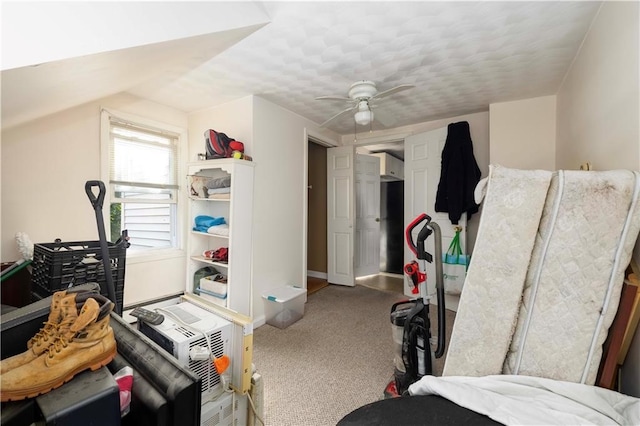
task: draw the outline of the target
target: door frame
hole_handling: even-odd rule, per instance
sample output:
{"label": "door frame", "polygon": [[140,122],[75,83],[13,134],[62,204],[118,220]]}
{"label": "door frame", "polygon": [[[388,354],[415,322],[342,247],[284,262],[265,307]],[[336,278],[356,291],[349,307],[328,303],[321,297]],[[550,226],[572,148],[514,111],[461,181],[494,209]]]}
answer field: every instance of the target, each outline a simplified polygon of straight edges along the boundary
{"label": "door frame", "polygon": [[301,282],[305,289],[307,285],[307,270],[308,266],[307,262],[308,248],[308,201],[308,165],[309,157],[308,144],[310,141],[327,148],[339,146],[337,142],[304,127],[303,144],[303,169],[302,184],[301,188],[304,202],[303,203],[302,220],[303,224],[302,235],[302,259]]}
{"label": "door frame", "polygon": [[[303,205],[302,214],[303,228],[301,246],[302,254],[301,281],[306,289],[308,263],[307,262],[308,249],[307,245],[308,239],[308,164],[309,157],[308,146],[309,141],[318,144],[327,148],[342,146],[338,142],[308,128],[304,128],[303,143],[303,172],[301,189],[304,201]],[[351,143],[355,150],[362,146],[384,144],[395,142],[400,142],[404,143],[405,139],[413,133],[407,132],[400,132],[391,134],[366,138],[357,140],[356,143]],[[386,275],[397,276],[393,274]]]}
{"label": "door frame", "polygon": [[[411,133],[394,133],[392,134],[379,136],[362,139],[357,140],[353,145],[356,151],[356,154],[360,154],[359,149],[365,146],[369,146],[384,145],[395,143],[402,143],[404,148],[405,139],[411,135]],[[385,272],[378,270],[378,274],[387,276],[395,278],[404,278],[404,274],[397,274]],[[403,198],[403,204],[404,202],[404,196]],[[404,260],[404,253],[403,258]],[[405,155],[406,158],[406,152]]]}

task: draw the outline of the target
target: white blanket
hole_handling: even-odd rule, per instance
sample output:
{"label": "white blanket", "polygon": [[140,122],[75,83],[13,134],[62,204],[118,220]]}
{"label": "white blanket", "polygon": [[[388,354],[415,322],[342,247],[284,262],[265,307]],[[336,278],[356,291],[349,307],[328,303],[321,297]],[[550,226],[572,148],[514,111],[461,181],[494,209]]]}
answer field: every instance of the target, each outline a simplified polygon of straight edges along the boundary
{"label": "white blanket", "polygon": [[628,396],[610,390],[588,385],[529,376],[495,375],[494,376],[474,377],[451,376],[445,377],[426,376],[409,387],[409,394],[414,395],[439,395],[461,406],[485,415],[496,421],[509,425],[640,425],[640,399]]}

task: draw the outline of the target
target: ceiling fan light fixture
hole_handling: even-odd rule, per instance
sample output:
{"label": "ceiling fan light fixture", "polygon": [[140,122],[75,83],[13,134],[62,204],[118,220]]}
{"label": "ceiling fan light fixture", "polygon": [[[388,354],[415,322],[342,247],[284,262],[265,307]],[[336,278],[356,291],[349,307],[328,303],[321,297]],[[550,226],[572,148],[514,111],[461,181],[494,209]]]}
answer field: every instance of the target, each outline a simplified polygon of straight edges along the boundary
{"label": "ceiling fan light fixture", "polygon": [[[371,107],[380,100],[400,92],[414,87],[413,85],[407,84],[402,84],[378,93],[376,85],[373,81],[365,80],[361,80],[352,84],[347,97],[341,96],[323,96],[315,98],[318,100],[346,101],[351,103],[350,107],[343,110],[334,115],[320,125],[320,127],[324,127],[330,122],[339,118],[348,116],[353,114],[355,125],[367,126],[375,119]],[[380,115],[378,121],[383,117]],[[390,120],[386,120],[388,124]]]}
{"label": "ceiling fan light fixture", "polygon": [[374,118],[373,113],[371,110],[365,110],[363,111],[359,111],[355,113],[354,118],[356,123],[360,125],[368,125],[373,119]]}

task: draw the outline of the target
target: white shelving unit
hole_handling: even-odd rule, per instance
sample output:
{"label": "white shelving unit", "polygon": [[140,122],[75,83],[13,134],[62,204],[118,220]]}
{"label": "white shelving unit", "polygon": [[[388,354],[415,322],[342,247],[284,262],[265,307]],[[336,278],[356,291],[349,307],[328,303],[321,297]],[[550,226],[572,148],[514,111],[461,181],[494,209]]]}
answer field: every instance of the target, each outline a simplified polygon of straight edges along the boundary
{"label": "white shelving unit", "polygon": [[[226,159],[196,161],[187,165],[189,192],[189,203],[188,211],[190,226],[187,243],[188,257],[187,261],[186,292],[196,294],[204,299],[251,318],[252,314],[251,250],[252,238],[252,216],[254,163],[246,160]],[[212,266],[220,273],[227,276],[227,298],[221,299],[198,291],[199,283],[194,281],[194,273],[205,266]],[[228,236],[218,235],[193,230],[196,217],[202,215],[218,218],[223,217],[229,228]],[[227,199],[209,198],[206,193],[206,182],[213,179],[221,178],[231,176],[230,194]],[[213,261],[204,257],[203,253],[207,250],[216,250],[224,247],[228,248],[228,263]]]}

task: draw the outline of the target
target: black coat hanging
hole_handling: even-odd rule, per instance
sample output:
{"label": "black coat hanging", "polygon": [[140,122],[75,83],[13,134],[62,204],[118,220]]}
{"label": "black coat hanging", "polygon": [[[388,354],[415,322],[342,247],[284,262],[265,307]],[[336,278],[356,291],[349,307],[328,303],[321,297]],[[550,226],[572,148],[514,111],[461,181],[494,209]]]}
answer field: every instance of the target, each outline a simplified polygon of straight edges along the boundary
{"label": "black coat hanging", "polygon": [[481,173],[473,153],[473,146],[467,121],[449,124],[447,138],[442,152],[441,173],[436,196],[435,212],[447,212],[452,224],[457,225],[462,214],[466,211],[468,219],[479,210],[474,198],[474,190],[481,177]]}

